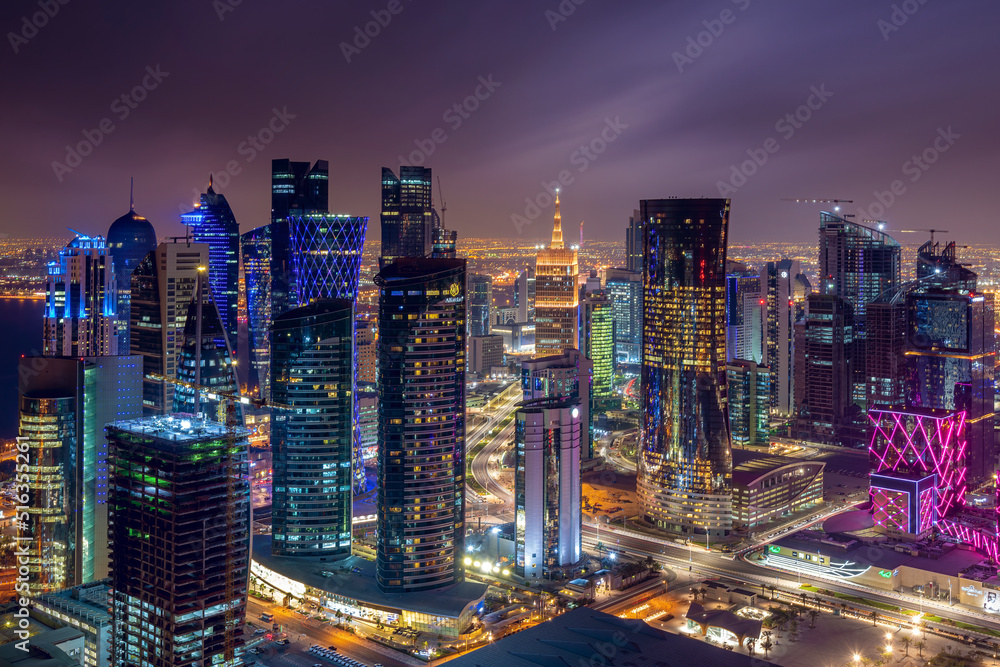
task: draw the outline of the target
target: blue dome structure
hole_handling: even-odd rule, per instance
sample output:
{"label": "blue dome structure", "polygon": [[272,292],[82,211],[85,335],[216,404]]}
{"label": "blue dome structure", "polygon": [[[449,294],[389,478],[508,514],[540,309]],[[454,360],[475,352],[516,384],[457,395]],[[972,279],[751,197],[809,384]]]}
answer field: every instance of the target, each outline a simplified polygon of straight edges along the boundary
{"label": "blue dome structure", "polygon": [[117,286],[117,311],[119,347],[119,354],[129,354],[130,348],[129,324],[130,320],[130,300],[131,276],[136,267],[148,253],[156,249],[157,239],[155,231],[150,221],[134,212],[134,202],[131,202],[129,212],[115,220],[110,227],[107,236],[107,246],[114,261],[114,270]]}

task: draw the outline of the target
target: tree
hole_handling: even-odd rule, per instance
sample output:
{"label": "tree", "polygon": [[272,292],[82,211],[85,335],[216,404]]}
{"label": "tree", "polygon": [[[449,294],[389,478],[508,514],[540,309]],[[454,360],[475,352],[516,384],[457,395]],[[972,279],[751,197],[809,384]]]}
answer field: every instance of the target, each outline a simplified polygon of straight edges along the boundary
{"label": "tree", "polygon": [[771,640],[771,632],[765,632],[765,637],[764,641],[761,645],[765,652],[765,659],[767,659],[769,650],[774,646]]}
{"label": "tree", "polygon": [[755,653],[755,648],[757,641],[757,639],[753,637],[749,637],[746,641],[747,651],[748,651],[748,655],[753,656]]}
{"label": "tree", "polygon": [[697,597],[698,591],[699,590],[694,587],[693,587],[689,589],[689,590],[692,597],[692,600],[695,600]]}
{"label": "tree", "polygon": [[922,652],[926,647],[926,643],[922,639],[915,642],[914,646],[917,648],[919,657],[923,658],[922,657]]}
{"label": "tree", "polygon": [[807,602],[807,595],[805,592],[801,592],[799,596],[804,606]]}
{"label": "tree", "polygon": [[792,635],[793,635],[797,634],[798,630],[798,621],[793,619],[791,622],[790,628]]}
{"label": "tree", "polygon": [[903,636],[900,640],[904,648],[904,655],[908,656],[908,650],[912,640],[908,636]]}
{"label": "tree", "polygon": [[877,623],[878,615],[876,611],[872,611],[870,615],[871,618],[873,622],[873,627],[877,625]]}
{"label": "tree", "polygon": [[704,601],[706,596],[708,592],[708,590],[706,587],[702,587],[698,589],[701,596],[703,601]]}
{"label": "tree", "polygon": [[810,628],[815,628],[816,619],[819,615],[819,611],[815,609],[812,609],[808,611],[810,618]]}

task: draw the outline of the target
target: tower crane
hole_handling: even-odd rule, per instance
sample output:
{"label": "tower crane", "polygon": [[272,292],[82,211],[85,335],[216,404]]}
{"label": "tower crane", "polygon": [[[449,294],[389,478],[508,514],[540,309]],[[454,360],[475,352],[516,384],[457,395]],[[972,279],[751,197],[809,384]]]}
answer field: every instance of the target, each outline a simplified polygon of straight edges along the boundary
{"label": "tower crane", "polygon": [[[854,200],[834,198],[781,198],[780,201],[799,203],[833,203],[835,206],[834,210],[839,211],[839,205],[842,203],[854,203]],[[844,217],[853,217],[853,214],[848,214]]]}
{"label": "tower crane", "polygon": [[934,241],[934,233],[950,233],[950,230],[936,229],[905,229],[899,230],[901,234],[902,233],[911,233],[930,232],[930,240],[932,244]]}
{"label": "tower crane", "polygon": [[438,185],[439,195],[441,202],[441,228],[447,229],[445,222],[445,216],[447,208],[445,199],[443,193],[443,189],[441,183],[440,176],[438,176]]}

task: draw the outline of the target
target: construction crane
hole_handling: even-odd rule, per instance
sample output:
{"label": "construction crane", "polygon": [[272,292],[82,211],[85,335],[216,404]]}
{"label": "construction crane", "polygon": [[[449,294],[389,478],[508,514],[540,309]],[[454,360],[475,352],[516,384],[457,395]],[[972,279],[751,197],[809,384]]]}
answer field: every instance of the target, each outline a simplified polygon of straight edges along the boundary
{"label": "construction crane", "polygon": [[439,195],[441,203],[441,226],[443,229],[447,229],[445,222],[445,216],[447,208],[445,199],[443,195],[443,189],[441,183],[440,176],[438,176],[438,183]]}
{"label": "construction crane", "polygon": [[934,241],[934,233],[950,233],[950,230],[936,229],[904,229],[898,231],[901,233],[911,233],[930,232],[930,240],[932,244]]}
{"label": "construction crane", "polygon": [[[832,203],[835,205],[834,210],[839,212],[840,204],[843,203],[854,203],[854,200],[831,198],[781,198],[780,201],[799,203]],[[853,214],[847,214],[843,217],[853,217]]]}
{"label": "construction crane", "polygon": [[252,405],[256,407],[289,410],[296,410],[293,406],[253,398],[230,392],[221,392],[214,388],[158,374],[149,374],[148,378],[152,380],[184,387],[204,394],[207,399],[225,402],[226,445],[223,465],[225,469],[227,493],[226,511],[226,558],[225,591],[226,599],[224,645],[224,664],[235,664],[235,638],[237,629],[236,608],[232,603],[238,596],[235,582],[237,566],[236,557],[236,528],[237,524],[236,509],[237,479],[242,477],[240,458],[238,454],[239,429],[243,426],[242,419],[237,410],[237,405]]}

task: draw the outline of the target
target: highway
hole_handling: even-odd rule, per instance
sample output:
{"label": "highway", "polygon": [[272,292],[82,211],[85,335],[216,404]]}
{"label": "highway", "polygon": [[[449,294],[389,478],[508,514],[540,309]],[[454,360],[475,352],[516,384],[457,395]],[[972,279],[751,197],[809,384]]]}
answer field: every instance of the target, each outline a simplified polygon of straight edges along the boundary
{"label": "highway", "polygon": [[515,422],[511,421],[508,425],[493,438],[491,442],[478,453],[471,463],[473,477],[487,492],[496,496],[505,505],[513,503],[513,494],[490,475],[490,460],[497,450],[511,442],[514,434]]}

